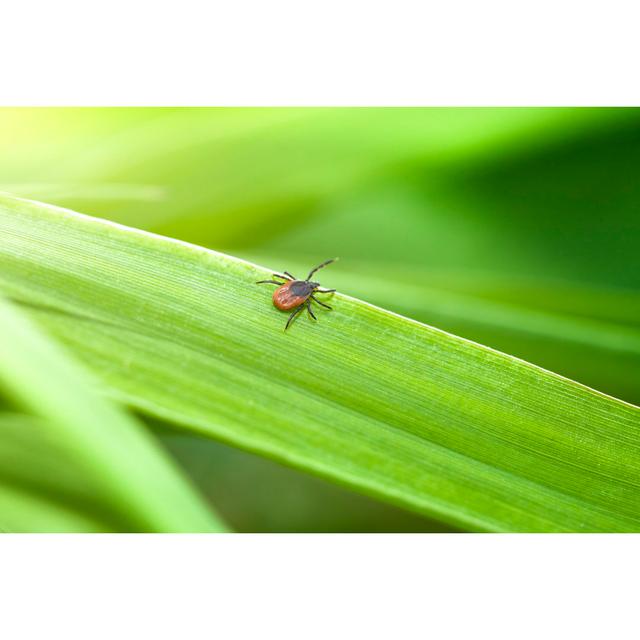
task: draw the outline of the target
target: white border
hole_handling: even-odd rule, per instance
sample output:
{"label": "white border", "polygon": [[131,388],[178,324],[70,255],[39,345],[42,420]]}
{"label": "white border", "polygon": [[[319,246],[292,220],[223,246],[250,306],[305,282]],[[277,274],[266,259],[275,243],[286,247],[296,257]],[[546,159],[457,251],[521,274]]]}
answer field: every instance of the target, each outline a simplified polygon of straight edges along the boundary
{"label": "white border", "polygon": [[25,0],[3,5],[2,16],[0,103],[18,105],[424,105],[639,105],[637,74],[638,5],[628,0],[610,0],[606,3],[589,0],[501,0],[395,1],[329,0],[322,2],[236,0],[232,3],[184,1],[179,3],[113,0],[109,3],[62,0],[54,3]]}
{"label": "white border", "polygon": [[310,640],[376,638],[536,638],[637,638],[637,578],[640,566],[636,535],[459,535],[301,535],[5,536],[0,540],[2,622],[3,638],[125,639],[132,638],[245,638]]}

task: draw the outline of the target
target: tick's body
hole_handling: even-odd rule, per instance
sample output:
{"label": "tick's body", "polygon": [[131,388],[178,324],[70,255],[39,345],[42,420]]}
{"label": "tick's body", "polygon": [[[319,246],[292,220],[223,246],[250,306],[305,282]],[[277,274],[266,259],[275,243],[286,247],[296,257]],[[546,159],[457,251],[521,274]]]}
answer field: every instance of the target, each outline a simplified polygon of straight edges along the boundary
{"label": "tick's body", "polygon": [[281,310],[291,310],[307,302],[314,291],[319,285],[318,283],[298,280],[290,280],[283,284],[274,291],[273,298],[273,302],[276,307]]}
{"label": "tick's body", "polygon": [[292,275],[285,271],[285,275],[274,274],[274,278],[280,278],[286,282],[274,280],[259,281],[258,283],[266,283],[279,285],[273,295],[273,302],[275,307],[281,310],[294,310],[290,316],[284,330],[286,330],[296,315],[306,307],[311,318],[316,319],[311,307],[311,300],[326,308],[330,309],[332,308],[314,297],[314,293],[331,293],[335,291],[334,289],[327,290],[321,289],[319,283],[310,281],[310,277],[317,271],[327,265],[335,261],[335,259],[325,261],[310,272],[307,280],[297,280]]}

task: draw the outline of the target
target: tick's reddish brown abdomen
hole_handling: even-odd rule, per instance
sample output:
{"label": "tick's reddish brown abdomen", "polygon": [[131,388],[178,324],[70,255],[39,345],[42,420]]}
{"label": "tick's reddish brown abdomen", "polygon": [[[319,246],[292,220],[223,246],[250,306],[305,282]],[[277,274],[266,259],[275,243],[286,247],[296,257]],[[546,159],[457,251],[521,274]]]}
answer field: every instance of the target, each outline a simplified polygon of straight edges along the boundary
{"label": "tick's reddish brown abdomen", "polygon": [[305,302],[313,291],[314,287],[309,283],[302,281],[290,281],[275,289],[273,296],[273,303],[278,309],[285,310],[289,310],[299,306]]}

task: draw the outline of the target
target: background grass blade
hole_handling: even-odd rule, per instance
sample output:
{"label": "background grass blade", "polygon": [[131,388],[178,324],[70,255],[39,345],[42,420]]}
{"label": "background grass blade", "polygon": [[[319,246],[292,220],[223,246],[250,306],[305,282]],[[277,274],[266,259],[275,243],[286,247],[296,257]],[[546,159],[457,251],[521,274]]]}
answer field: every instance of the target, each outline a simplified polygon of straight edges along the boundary
{"label": "background grass blade", "polygon": [[95,482],[95,474],[83,469],[55,439],[55,430],[43,420],[37,417],[4,410],[0,415],[0,533],[20,532],[111,532],[134,527],[138,524],[131,521],[124,512],[105,499],[104,494]]}
{"label": "background grass blade", "polygon": [[[44,328],[67,344],[101,377],[112,395],[149,414],[310,471],[412,509],[470,529],[501,531],[624,531],[640,529],[640,409],[526,363],[342,295],[335,296],[333,312],[323,313],[316,325],[302,318],[284,335],[284,316],[271,307],[269,291],[253,284],[269,271],[213,252],[36,203],[5,197],[0,202],[0,289],[30,312]],[[330,271],[322,279],[331,285]]]}
{"label": "background grass blade", "polygon": [[[0,189],[86,211],[141,228],[208,245],[242,247],[246,242],[261,243],[301,220],[317,218],[327,205],[360,185],[396,177],[401,171],[414,173],[414,181],[440,184],[452,169],[496,162],[530,149],[540,150],[580,135],[638,120],[633,110],[589,109],[326,109],[202,109],[168,108],[146,109],[21,109],[4,109],[0,115]],[[127,185],[160,185],[162,197],[152,207],[134,191],[127,197]],[[123,192],[119,202],[108,194]]]}
{"label": "background grass blade", "polygon": [[[0,477],[4,482],[0,489],[0,526],[12,530],[109,530],[102,524],[91,526],[89,517],[81,517],[73,506],[85,506],[84,511],[98,511],[101,504],[121,517],[112,527],[143,531],[217,531],[222,526],[207,509],[141,425],[89,387],[86,374],[54,343],[40,333],[24,315],[5,301],[0,300],[0,385],[8,401],[32,415],[0,414]],[[46,501],[42,495],[55,495],[59,500]],[[91,501],[86,494],[95,492]]]}

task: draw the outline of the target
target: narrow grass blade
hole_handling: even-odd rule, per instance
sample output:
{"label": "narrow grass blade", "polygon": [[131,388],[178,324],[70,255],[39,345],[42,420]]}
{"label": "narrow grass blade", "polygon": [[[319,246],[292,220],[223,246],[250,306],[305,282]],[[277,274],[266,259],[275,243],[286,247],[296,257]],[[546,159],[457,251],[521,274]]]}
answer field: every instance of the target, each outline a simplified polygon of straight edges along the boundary
{"label": "narrow grass blade", "polygon": [[[315,324],[303,316],[284,334],[285,316],[271,306],[270,290],[254,284],[270,271],[221,254],[41,204],[4,197],[0,201],[0,291],[20,303],[47,330],[58,337],[101,377],[112,396],[152,415],[323,476],[422,513],[475,531],[640,531],[640,409],[512,357],[339,294]],[[331,285],[331,271],[323,272],[323,284]]]}
{"label": "narrow grass blade", "polygon": [[[55,442],[97,490],[96,502],[105,501],[126,517],[134,530],[151,531],[216,531],[220,526],[142,426],[120,409],[95,393],[86,373],[72,361],[53,341],[42,335],[23,314],[5,301],[0,300],[0,387],[11,401],[37,418],[49,438]],[[22,447],[22,462],[30,455],[31,462],[24,471],[36,475],[40,473],[34,447]],[[0,506],[12,496],[0,490]],[[37,439],[35,431],[23,436]],[[6,443],[7,431],[0,428],[0,436],[4,434]],[[23,428],[28,430],[34,423],[29,421]],[[50,491],[58,480],[52,477]],[[9,472],[5,465],[1,473]]]}

